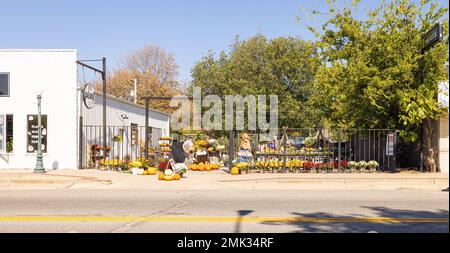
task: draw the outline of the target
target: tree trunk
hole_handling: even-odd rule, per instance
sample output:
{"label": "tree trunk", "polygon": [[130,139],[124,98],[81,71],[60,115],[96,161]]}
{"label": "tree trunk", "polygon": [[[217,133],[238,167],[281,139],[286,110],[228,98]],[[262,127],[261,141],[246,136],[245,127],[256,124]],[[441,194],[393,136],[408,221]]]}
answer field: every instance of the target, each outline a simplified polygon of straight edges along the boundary
{"label": "tree trunk", "polygon": [[426,119],[424,123],[424,131],[423,142],[424,158],[424,163],[425,167],[428,172],[437,172],[436,161],[436,154],[435,150],[436,150],[433,144],[433,120],[431,119]]}

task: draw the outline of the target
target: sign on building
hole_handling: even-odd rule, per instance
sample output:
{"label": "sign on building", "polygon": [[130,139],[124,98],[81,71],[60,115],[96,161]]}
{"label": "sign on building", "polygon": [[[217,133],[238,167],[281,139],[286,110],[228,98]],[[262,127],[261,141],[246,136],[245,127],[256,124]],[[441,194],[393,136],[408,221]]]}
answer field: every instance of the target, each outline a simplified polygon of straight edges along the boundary
{"label": "sign on building", "polygon": [[89,83],[85,85],[83,89],[83,100],[85,105],[88,109],[92,109],[95,105],[95,89],[93,85],[94,84]]}
{"label": "sign on building", "polygon": [[133,146],[138,145],[139,141],[139,134],[138,125],[133,123],[131,123],[131,145]]}
{"label": "sign on building", "polygon": [[[27,153],[34,153],[38,148],[38,116],[36,115],[27,115]],[[47,138],[48,134],[47,125],[47,115],[41,115],[42,132],[41,137],[41,148],[43,153],[47,153]]]}

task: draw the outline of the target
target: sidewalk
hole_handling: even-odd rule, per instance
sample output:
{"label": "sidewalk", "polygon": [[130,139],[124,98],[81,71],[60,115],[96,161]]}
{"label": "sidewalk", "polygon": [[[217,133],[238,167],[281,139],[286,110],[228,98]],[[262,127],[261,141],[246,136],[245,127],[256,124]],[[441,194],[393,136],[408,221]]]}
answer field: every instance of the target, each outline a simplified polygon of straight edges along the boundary
{"label": "sidewalk", "polygon": [[308,173],[302,174],[291,173],[287,174],[274,174],[270,173],[264,174],[253,173],[233,176],[222,170],[209,172],[188,171],[186,178],[176,181],[159,181],[156,176],[139,176],[110,171],[88,170],[62,170],[50,171],[45,174],[35,174],[30,170],[0,170],[0,189],[125,189],[148,190],[203,190],[226,189],[232,190],[249,189],[281,190],[285,189],[314,190],[336,189],[345,190],[389,190],[400,189],[441,190],[448,188],[449,184],[448,173],[399,173],[395,174],[385,173],[363,174],[312,174]]}

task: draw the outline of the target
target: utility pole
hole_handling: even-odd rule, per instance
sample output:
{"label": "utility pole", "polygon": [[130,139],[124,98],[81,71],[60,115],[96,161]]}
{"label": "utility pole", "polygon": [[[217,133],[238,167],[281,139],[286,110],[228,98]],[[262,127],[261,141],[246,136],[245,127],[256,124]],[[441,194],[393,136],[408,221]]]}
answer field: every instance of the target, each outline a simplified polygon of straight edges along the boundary
{"label": "utility pole", "polygon": [[[103,87],[103,142],[104,152],[105,152],[107,144],[106,141],[106,115],[107,117],[106,108],[106,91],[107,93],[106,86],[106,59],[104,56],[102,59],[103,73],[102,71]],[[106,159],[106,157],[103,158]]]}

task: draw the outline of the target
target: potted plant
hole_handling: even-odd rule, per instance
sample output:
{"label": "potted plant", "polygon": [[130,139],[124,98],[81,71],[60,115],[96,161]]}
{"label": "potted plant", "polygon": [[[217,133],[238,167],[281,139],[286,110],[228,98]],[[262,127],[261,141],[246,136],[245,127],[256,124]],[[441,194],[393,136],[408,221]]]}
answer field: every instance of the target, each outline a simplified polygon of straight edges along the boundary
{"label": "potted plant", "polygon": [[362,161],[358,162],[358,165],[360,172],[365,172],[366,169],[368,165],[366,161]]}
{"label": "potted plant", "polygon": [[373,172],[371,173],[375,172],[379,165],[377,161],[372,160],[368,162],[368,166],[370,170],[370,172]]}
{"label": "potted plant", "polygon": [[142,167],[142,163],[139,161],[132,161],[134,162],[130,162],[129,165],[131,167],[131,171],[133,175],[139,175],[143,174],[144,170],[140,167]]}
{"label": "potted plant", "polygon": [[354,161],[350,161],[349,163],[348,161],[348,167],[350,168],[350,172],[353,173],[358,165],[358,163]]}

